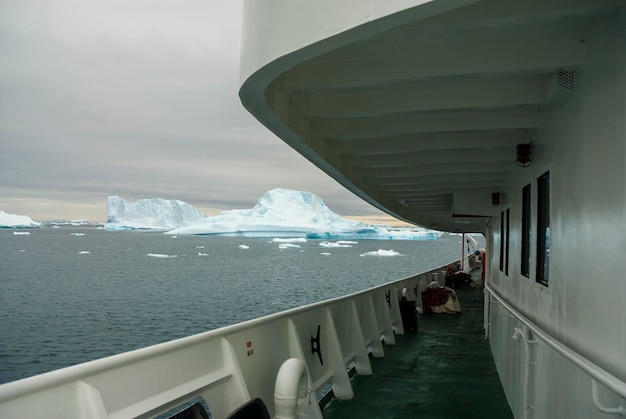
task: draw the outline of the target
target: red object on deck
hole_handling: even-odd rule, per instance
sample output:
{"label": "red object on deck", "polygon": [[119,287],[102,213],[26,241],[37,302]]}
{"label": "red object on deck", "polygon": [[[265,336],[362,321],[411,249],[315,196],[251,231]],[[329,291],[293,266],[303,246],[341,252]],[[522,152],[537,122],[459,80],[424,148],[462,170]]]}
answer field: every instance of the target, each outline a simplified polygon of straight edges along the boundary
{"label": "red object on deck", "polygon": [[485,280],[486,262],[486,252],[485,248],[480,250],[481,254],[481,279],[484,283]]}

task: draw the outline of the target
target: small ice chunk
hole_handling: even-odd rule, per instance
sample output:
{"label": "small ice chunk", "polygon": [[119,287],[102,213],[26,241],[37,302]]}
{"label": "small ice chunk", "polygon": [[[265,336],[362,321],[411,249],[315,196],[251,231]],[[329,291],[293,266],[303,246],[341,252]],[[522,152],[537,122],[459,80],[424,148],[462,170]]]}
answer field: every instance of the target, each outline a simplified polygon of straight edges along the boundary
{"label": "small ice chunk", "polygon": [[83,236],[86,234],[84,233],[70,233],[71,236]]}
{"label": "small ice chunk", "polygon": [[277,243],[305,243],[308,241],[304,238],[274,238],[272,241],[272,242]]}
{"label": "small ice chunk", "polygon": [[332,254],[327,252],[323,252],[319,254],[321,254],[321,255],[325,256],[329,256]]}
{"label": "small ice chunk", "polygon": [[197,249],[201,249],[205,248],[205,246],[196,246]]}
{"label": "small ice chunk", "polygon": [[198,252],[198,256],[208,256],[208,253],[206,253]]}
{"label": "small ice chunk", "polygon": [[324,242],[320,242],[319,245],[320,247],[329,248],[352,247],[350,244],[343,244],[340,242],[334,242],[322,241]]}
{"label": "small ice chunk", "polygon": [[147,256],[157,258],[173,258],[178,256],[176,255],[158,254],[152,253],[148,253]]}
{"label": "small ice chunk", "polygon": [[360,255],[363,256],[401,256],[401,254],[392,250],[388,250],[378,249],[380,250],[368,252]]}
{"label": "small ice chunk", "polygon": [[13,235],[30,235],[30,232],[19,232],[15,231],[14,233],[13,231]]}
{"label": "small ice chunk", "polygon": [[302,246],[290,243],[282,243],[280,244],[279,245],[279,249],[295,248],[299,248]]}
{"label": "small ice chunk", "polygon": [[238,247],[241,249],[249,249],[250,247],[246,245],[239,245]]}
{"label": "small ice chunk", "polygon": [[78,254],[81,255],[86,255],[91,253],[88,251],[79,251]]}

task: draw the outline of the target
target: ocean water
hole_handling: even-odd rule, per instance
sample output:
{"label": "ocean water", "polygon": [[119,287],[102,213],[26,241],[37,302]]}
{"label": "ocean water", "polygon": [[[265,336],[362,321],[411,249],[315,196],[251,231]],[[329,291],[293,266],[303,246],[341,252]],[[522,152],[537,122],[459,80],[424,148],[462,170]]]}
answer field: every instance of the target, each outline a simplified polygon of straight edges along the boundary
{"label": "ocean water", "polygon": [[[271,239],[188,236],[173,237],[154,232],[112,232],[86,227],[33,229],[30,235],[14,235],[11,229],[0,229],[0,384],[82,362],[202,332],[249,319],[357,291],[437,267],[459,258],[461,251],[461,236],[446,235],[435,241],[387,241],[365,240],[346,248],[322,248],[316,240],[298,243],[301,247],[281,250]],[[402,255],[389,257],[361,255],[381,249],[397,251]],[[171,257],[153,257],[148,254],[167,255]],[[250,249],[241,249],[238,245],[247,245]]]}

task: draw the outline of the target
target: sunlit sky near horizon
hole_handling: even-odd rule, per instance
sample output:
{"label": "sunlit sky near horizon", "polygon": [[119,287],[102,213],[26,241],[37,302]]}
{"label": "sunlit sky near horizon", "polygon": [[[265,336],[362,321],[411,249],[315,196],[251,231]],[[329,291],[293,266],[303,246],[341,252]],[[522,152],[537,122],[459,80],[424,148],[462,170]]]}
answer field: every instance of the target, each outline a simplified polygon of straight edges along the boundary
{"label": "sunlit sky near horizon", "polygon": [[266,191],[277,187],[311,192],[321,197],[329,208],[340,215],[380,217],[383,213],[353,195],[282,142],[245,111],[238,98],[242,10],[242,0],[222,2],[191,0],[172,2],[154,0],[90,2],[78,0],[7,0],[0,2],[0,202],[0,211],[27,216],[39,221],[53,219],[105,221],[107,196],[118,195],[129,201],[157,197],[182,200],[212,216],[225,209],[251,208]]}

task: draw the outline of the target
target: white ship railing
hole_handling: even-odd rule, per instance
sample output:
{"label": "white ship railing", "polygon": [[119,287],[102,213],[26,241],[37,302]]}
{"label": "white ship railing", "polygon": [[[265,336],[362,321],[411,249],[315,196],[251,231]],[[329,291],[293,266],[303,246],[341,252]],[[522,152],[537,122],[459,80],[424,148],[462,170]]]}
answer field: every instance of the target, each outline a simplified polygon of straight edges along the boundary
{"label": "white ship railing", "polygon": [[444,274],[445,266],[415,276],[395,281],[360,292],[294,309],[168,342],[73,366],[6,384],[0,385],[0,417],[93,418],[143,418],[161,415],[169,416],[172,411],[187,402],[200,398],[209,407],[212,418],[224,418],[239,406],[257,396],[264,401],[271,416],[275,414],[275,388],[277,375],[284,362],[294,358],[303,362],[306,370],[304,391],[296,392],[292,401],[279,400],[281,404],[292,403],[302,417],[322,418],[317,396],[322,389],[330,388],[334,397],[348,400],[354,397],[347,366],[353,366],[357,374],[372,375],[369,355],[384,357],[384,345],[395,344],[394,333],[404,334],[399,307],[399,297],[405,287],[410,300],[421,301],[421,292],[432,279]]}
{"label": "white ship railing", "polygon": [[[626,383],[601,367],[564,344],[527,318],[495,291],[487,282],[484,287],[489,296],[489,303],[491,303],[493,298],[515,318],[521,322],[526,328],[532,332],[534,336],[542,341],[561,355],[587,373],[592,379],[592,386],[591,390],[593,402],[598,410],[604,413],[615,414],[626,416],[626,410],[621,406],[613,408],[604,406],[600,403],[598,395],[597,382],[601,383],[620,397],[626,398]],[[526,332],[521,330],[516,330],[516,334],[513,338],[523,339],[525,343],[536,343],[536,341],[529,341]]]}

